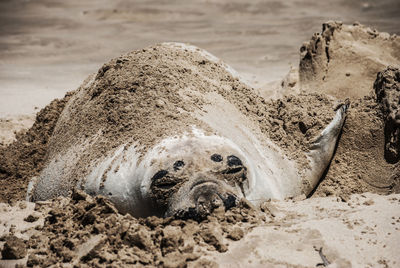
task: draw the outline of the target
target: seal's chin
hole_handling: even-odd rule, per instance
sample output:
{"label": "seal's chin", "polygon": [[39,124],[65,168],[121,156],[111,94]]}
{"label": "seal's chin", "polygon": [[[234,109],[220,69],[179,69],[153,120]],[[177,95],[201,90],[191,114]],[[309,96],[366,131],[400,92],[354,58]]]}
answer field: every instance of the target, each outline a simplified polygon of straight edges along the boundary
{"label": "seal's chin", "polygon": [[216,180],[198,180],[187,187],[183,187],[177,194],[170,203],[170,205],[165,215],[167,217],[171,216],[182,219],[190,219],[201,220],[205,218],[218,208],[223,208],[227,210],[237,205],[239,199],[235,193],[224,183]]}

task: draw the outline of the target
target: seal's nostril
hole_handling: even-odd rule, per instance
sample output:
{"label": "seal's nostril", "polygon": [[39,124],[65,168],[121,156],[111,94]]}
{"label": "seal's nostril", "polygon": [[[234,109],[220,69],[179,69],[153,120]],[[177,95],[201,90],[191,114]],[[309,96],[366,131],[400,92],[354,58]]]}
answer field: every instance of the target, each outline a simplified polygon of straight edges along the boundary
{"label": "seal's nostril", "polygon": [[229,168],[225,170],[222,171],[222,174],[232,174],[237,173],[241,171],[242,171],[243,168],[241,167],[237,167],[235,168]]}
{"label": "seal's nostril", "polygon": [[200,214],[200,215],[204,216],[210,213],[212,208],[211,207],[210,201],[205,197],[204,196],[200,196],[197,200],[197,205],[196,203],[197,210]]}
{"label": "seal's nostril", "polygon": [[228,166],[237,166],[242,165],[242,162],[239,158],[234,155],[231,155],[227,157],[228,162]]}
{"label": "seal's nostril", "polygon": [[217,154],[213,154],[211,157],[211,160],[215,162],[219,162],[223,161],[223,157],[221,155]]}
{"label": "seal's nostril", "polygon": [[223,201],[224,205],[227,210],[235,206],[236,206],[236,197],[232,195],[229,195],[228,198],[224,199]]}
{"label": "seal's nostril", "polygon": [[223,205],[223,203],[221,199],[217,196],[213,196],[215,197],[211,200],[211,204],[213,208],[217,208]]}

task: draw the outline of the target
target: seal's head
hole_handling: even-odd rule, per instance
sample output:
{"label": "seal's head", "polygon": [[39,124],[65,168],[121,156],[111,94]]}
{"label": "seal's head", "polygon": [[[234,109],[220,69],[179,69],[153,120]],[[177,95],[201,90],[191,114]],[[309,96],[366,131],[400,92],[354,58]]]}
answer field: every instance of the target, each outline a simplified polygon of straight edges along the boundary
{"label": "seal's head", "polygon": [[162,146],[163,150],[152,162],[153,173],[149,183],[149,197],[153,205],[153,210],[160,216],[172,216],[183,218],[203,219],[217,208],[228,209],[235,206],[245,194],[248,184],[248,171],[243,153],[233,144],[224,138],[217,136],[204,136],[202,137],[189,137],[170,140]]}

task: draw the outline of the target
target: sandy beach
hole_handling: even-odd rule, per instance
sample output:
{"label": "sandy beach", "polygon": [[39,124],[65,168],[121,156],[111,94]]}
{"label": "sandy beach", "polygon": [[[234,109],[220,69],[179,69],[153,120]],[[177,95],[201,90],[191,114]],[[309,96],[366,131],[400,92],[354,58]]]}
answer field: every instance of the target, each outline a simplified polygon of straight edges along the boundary
{"label": "sandy beach", "polygon": [[[128,266],[175,267],[397,267],[400,262],[398,242],[400,238],[400,132],[398,124],[400,117],[400,22],[397,17],[400,11],[398,1],[334,1],[319,3],[312,1],[253,1],[249,3],[238,1],[175,1],[171,3],[160,1],[110,2],[70,1],[63,3],[18,0],[0,2],[0,9],[0,169],[0,267],[40,267],[53,265],[63,267],[124,267]],[[261,131],[299,166],[307,167],[304,155],[313,138],[333,118],[333,109],[347,98],[351,106],[331,163],[317,187],[308,197],[301,195],[282,200],[270,199],[255,207],[243,200],[235,207],[226,211],[218,210],[201,222],[170,217],[137,218],[119,213],[113,203],[103,196],[91,196],[76,189],[69,195],[35,203],[25,201],[29,181],[38,176],[58,154],[66,152],[70,142],[83,141],[91,146],[79,148],[76,163],[62,171],[63,176],[86,176],[90,165],[124,140],[143,138],[146,150],[163,137],[186,128],[194,121],[175,111],[177,97],[159,89],[160,85],[171,85],[170,74],[179,78],[180,86],[195,85],[200,93],[236,88],[232,102],[240,108],[245,98],[247,103],[242,109],[248,111],[250,120],[261,120]],[[186,51],[182,55],[156,43],[174,41],[190,43],[208,51],[222,60],[208,70],[202,61]],[[88,99],[96,97],[96,109],[81,105],[76,92]],[[207,82],[191,76],[191,72],[209,74],[214,72],[213,79]],[[130,73],[119,65],[122,61],[135,62],[136,69]],[[243,82],[226,74],[225,63],[233,67]],[[173,128],[164,124],[171,116],[180,124]],[[140,71],[147,64],[160,67],[159,60],[164,68],[147,68],[144,76]],[[200,98],[196,105],[206,110],[207,102]],[[137,93],[133,99],[126,96],[125,88]],[[105,133],[100,140],[95,134],[99,128]],[[153,102],[161,112],[149,110]],[[144,90],[156,88],[156,93],[147,94]],[[107,86],[110,80],[117,90],[113,91]],[[184,97],[196,97],[196,93],[189,92]],[[195,108],[185,103],[187,111]],[[80,119],[71,122],[68,116]]]}
{"label": "sandy beach", "polygon": [[105,62],[121,54],[161,42],[187,42],[205,49],[223,60],[239,72],[256,87],[262,87],[267,83],[279,80],[288,73],[290,67],[297,67],[299,60],[299,49],[302,43],[308,40],[314,32],[320,31],[321,24],[328,20],[338,20],[351,24],[357,21],[384,32],[400,34],[400,22],[398,18],[400,4],[394,0],[374,1],[359,0],[350,2],[340,0],[317,2],[309,0],[295,1],[251,1],[247,3],[240,1],[175,1],[166,3],[165,1],[136,1],[132,2],[120,1],[72,1],[64,2],[9,0],[0,2],[0,95],[0,117],[4,118],[10,115],[31,114],[35,112],[34,107],[42,108],[55,98],[60,98],[68,91],[75,90],[88,75],[95,72]]}

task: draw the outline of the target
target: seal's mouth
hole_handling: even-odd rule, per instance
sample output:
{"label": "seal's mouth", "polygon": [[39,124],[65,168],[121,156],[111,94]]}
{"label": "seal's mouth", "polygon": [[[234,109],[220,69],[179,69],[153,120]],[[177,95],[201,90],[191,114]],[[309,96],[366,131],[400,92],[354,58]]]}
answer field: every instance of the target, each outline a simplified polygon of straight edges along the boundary
{"label": "seal's mouth", "polygon": [[[213,207],[212,206],[212,210],[206,209],[201,205],[200,206],[198,202],[196,207],[190,207],[186,209],[179,209],[171,213],[167,213],[166,215],[167,217],[172,216],[175,218],[185,220],[192,219],[197,221],[201,221],[203,220],[214,211],[215,207],[216,208],[221,206]],[[221,198],[225,211],[226,211],[233,207],[237,206],[238,202],[239,199],[234,195],[233,194],[229,194],[226,198],[222,199]]]}
{"label": "seal's mouth", "polygon": [[198,187],[201,186],[209,185],[210,186],[214,184],[214,185],[218,185],[219,184],[215,181],[213,180],[209,180],[203,179],[205,180],[200,180],[195,182],[195,184],[194,182],[190,188],[190,191],[194,190],[193,189]]}

